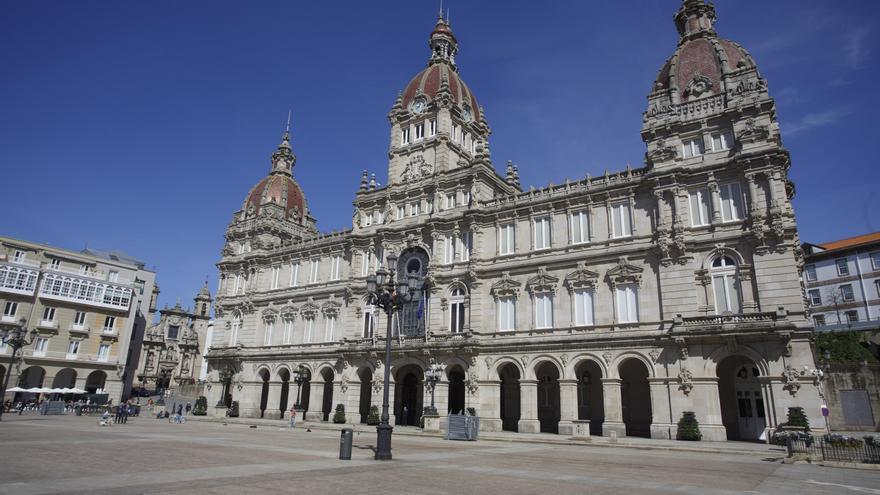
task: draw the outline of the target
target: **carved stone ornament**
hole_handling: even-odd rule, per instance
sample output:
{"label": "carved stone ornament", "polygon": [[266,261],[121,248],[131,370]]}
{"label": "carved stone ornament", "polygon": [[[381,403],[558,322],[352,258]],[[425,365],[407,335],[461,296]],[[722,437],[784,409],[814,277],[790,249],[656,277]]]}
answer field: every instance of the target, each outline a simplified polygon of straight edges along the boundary
{"label": "carved stone ornament", "polygon": [[659,140],[655,149],[649,153],[649,157],[652,162],[661,162],[674,159],[677,155],[677,148],[666,144],[662,139]]}
{"label": "carved stone ornament", "polygon": [[570,292],[579,289],[584,289],[591,290],[595,289],[599,274],[586,268],[586,263],[583,261],[579,261],[577,265],[576,270],[565,276],[564,283]]}
{"label": "carved stone ornament", "polygon": [[426,161],[422,155],[415,155],[407,162],[403,171],[401,174],[401,179],[405,182],[413,181],[432,175],[434,171],[434,166]]}
{"label": "carved stone ornament", "polygon": [[795,396],[801,386],[799,379],[800,375],[796,369],[788,364],[782,374],[783,384],[783,388],[789,391],[792,396]]}
{"label": "carved stone ornament", "polygon": [[682,368],[678,375],[679,388],[685,395],[689,395],[689,394],[693,388],[692,376],[692,372],[686,368]]}
{"label": "carved stone ornament", "polygon": [[754,119],[750,118],[746,121],[744,129],[737,138],[737,142],[744,143],[752,143],[765,140],[769,137],[770,132],[767,126],[763,126],[757,125]]}
{"label": "carved stone ornament", "polygon": [[484,360],[487,369],[490,369],[494,361],[492,357],[488,356],[484,358]]}
{"label": "carved stone ornament", "polygon": [[559,279],[548,274],[545,267],[539,267],[538,271],[538,275],[529,279],[526,285],[528,291],[533,294],[540,293],[546,293],[548,292],[554,294],[557,292],[557,286]]}
{"label": "carved stone ornament", "polygon": [[569,358],[568,354],[562,354],[561,356],[560,354],[560,359],[563,365],[563,367],[567,366],[568,360],[569,362]]}
{"label": "carved stone ornament", "polygon": [[658,349],[652,349],[649,353],[649,355],[653,363],[657,364],[660,354],[661,356],[661,351]]}
{"label": "carved stone ornament", "polygon": [[607,272],[606,276],[613,287],[622,284],[633,283],[637,285],[640,285],[643,269],[629,262],[628,257],[622,255],[619,259],[618,264]]}
{"label": "carved stone ornament", "polygon": [[613,354],[609,351],[605,351],[602,355],[603,360],[605,361],[606,365],[610,365],[613,357]]}
{"label": "carved stone ornament", "polygon": [[376,376],[372,381],[371,383],[373,392],[377,394],[382,392],[384,384],[383,385],[383,380],[378,377],[378,375],[376,375]]}
{"label": "carved stone ornament", "polygon": [[476,394],[479,388],[478,380],[478,376],[474,371],[470,371],[470,372],[466,381],[465,384],[469,394],[472,395]]}
{"label": "carved stone ornament", "polygon": [[344,375],[343,375],[340,381],[340,389],[342,393],[346,393],[349,387],[349,382],[348,378]]}
{"label": "carved stone ornament", "polygon": [[697,72],[685,88],[684,94],[690,98],[698,98],[706,94],[711,94],[713,85],[712,80],[706,76]]}
{"label": "carved stone ornament", "polygon": [[530,360],[530,356],[528,355],[522,355],[520,359],[520,360],[525,368],[528,364]]}
{"label": "carved stone ornament", "polygon": [[500,280],[493,284],[490,292],[496,299],[500,297],[513,296],[515,297],[518,293],[521,287],[521,283],[512,279],[509,271],[503,272]]}

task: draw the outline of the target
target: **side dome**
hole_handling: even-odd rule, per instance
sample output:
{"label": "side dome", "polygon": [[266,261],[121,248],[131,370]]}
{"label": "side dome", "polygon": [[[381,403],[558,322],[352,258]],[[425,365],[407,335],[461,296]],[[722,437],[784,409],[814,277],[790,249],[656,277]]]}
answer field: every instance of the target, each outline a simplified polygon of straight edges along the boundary
{"label": "side dome", "polygon": [[682,103],[706,96],[722,94],[731,89],[725,87],[725,76],[747,69],[756,69],[756,64],[750,54],[740,45],[732,41],[718,38],[714,28],[716,18],[714,6],[701,0],[685,0],[675,16],[675,21],[680,37],[678,46],[673,54],[661,68],[655,81],[653,91],[658,92],[669,92],[673,103]]}
{"label": "side dome", "polygon": [[463,109],[467,108],[475,121],[479,121],[481,118],[479,105],[474,95],[460,77],[454,67],[447,64],[432,64],[417,74],[409,83],[403,93],[402,108],[409,108],[413,101],[419,96],[427,98],[426,104],[432,102],[437,96],[442,80],[448,81],[449,88],[454,103]]}
{"label": "side dome", "polygon": [[258,216],[262,206],[271,203],[284,207],[284,217],[299,220],[303,219],[306,209],[304,195],[298,184],[290,177],[283,174],[272,174],[259,181],[248,193],[244,206],[245,211],[252,211]]}

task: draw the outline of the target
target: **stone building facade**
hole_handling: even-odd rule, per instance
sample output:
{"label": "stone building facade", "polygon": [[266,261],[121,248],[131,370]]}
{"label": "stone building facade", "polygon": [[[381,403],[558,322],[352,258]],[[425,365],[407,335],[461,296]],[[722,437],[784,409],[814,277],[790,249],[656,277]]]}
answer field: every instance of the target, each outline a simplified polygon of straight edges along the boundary
{"label": "stone building facade", "polygon": [[192,309],[182,307],[179,302],[172,308],[166,307],[159,311],[160,315],[159,321],[147,330],[144,337],[140,361],[138,365],[137,380],[140,387],[153,390],[164,390],[173,389],[182,384],[193,384],[200,380],[203,361],[203,348],[208,335],[211,309],[213,301],[206,282],[194,299],[194,305]]}
{"label": "stone building facade", "polygon": [[36,388],[78,388],[91,393],[106,393],[115,401],[128,397],[140,350],[140,341],[155,309],[155,273],[145,268],[144,263],[120,253],[86,249],[81,252],[0,236],[0,307],[3,311],[0,324],[8,328],[25,320],[28,331],[34,327],[38,333],[31,345],[21,350],[16,361],[12,362],[12,348],[0,343],[0,376],[4,376],[8,366],[13,366],[8,387]]}
{"label": "stone building facade", "polygon": [[[423,373],[433,362],[447,365],[434,393],[440,415],[473,407],[485,430],[572,433],[574,421],[589,420],[593,433],[672,438],[683,411],[695,411],[706,440],[755,439],[784,419],[789,406],[802,406],[819,422],[817,387],[798,370],[814,365],[800,276],[803,258],[790,199],[795,192],[788,178],[789,156],[782,144],[773,101],[752,57],[740,45],[716,36],[714,7],[699,0],[686,0],[674,17],[681,40],[652,85],[641,133],[647,147],[644,166],[523,190],[514,163],[497,172],[488,147],[489,118],[456,69],[458,41],[446,19],[439,18],[429,38],[430,62],[399,94],[388,115],[391,126],[387,184],[381,187],[365,171],[355,197],[352,229],[320,234],[292,172],[296,159],[287,133],[272,157],[271,172],[251,190],[227,229],[216,302],[216,325],[208,362],[211,401],[221,407],[235,399],[243,416],[281,417],[293,401],[292,372],[301,365],[307,375],[301,398],[307,420],[325,420],[342,403],[351,422],[365,421],[370,405],[381,405],[384,367],[391,366],[394,423],[416,425],[430,400]],[[422,289],[394,324],[393,362],[383,363],[386,320],[367,297],[365,277],[384,265],[389,254],[399,255],[396,270],[417,275]]]}

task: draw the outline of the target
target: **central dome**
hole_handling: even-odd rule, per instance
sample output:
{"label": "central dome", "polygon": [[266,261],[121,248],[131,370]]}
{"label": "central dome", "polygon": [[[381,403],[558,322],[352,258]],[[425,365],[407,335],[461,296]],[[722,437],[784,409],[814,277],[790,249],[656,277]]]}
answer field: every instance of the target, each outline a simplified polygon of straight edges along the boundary
{"label": "central dome", "polygon": [[301,220],[305,212],[305,202],[303,192],[297,183],[289,176],[282,174],[271,174],[260,181],[251,189],[247,196],[244,207],[246,211],[252,208],[255,214],[259,215],[261,206],[271,203],[284,207],[284,217],[293,219]]}
{"label": "central dome", "polygon": [[463,108],[467,106],[469,111],[473,116],[474,120],[479,121],[481,117],[477,100],[466,84],[462,81],[454,67],[445,63],[436,63],[429,66],[417,74],[409,83],[403,93],[402,106],[409,109],[411,103],[420,95],[427,98],[426,104],[436,98],[442,79],[447,80],[455,104]]}

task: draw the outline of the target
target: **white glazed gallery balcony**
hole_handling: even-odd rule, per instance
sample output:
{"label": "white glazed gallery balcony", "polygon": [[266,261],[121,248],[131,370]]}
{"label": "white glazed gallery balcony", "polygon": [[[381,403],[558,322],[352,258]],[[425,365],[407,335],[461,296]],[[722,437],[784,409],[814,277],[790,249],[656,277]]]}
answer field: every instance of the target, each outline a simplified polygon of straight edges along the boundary
{"label": "white glazed gallery balcony", "polygon": [[19,263],[6,263],[0,262],[0,292],[4,292],[30,296],[34,295],[40,270],[26,266]]}
{"label": "white glazed gallery balcony", "polygon": [[128,310],[131,301],[133,289],[125,286],[73,275],[69,275],[58,273],[46,272],[38,294],[43,298],[78,303],[94,306],[122,310]]}

